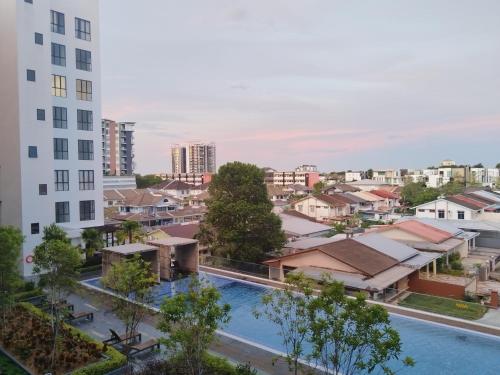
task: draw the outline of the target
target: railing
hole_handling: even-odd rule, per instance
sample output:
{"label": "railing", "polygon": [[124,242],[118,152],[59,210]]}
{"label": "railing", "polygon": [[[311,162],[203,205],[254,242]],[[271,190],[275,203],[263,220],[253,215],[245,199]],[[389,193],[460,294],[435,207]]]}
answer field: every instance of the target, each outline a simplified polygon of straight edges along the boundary
{"label": "railing", "polygon": [[266,265],[254,263],[239,261],[220,257],[210,256],[202,256],[200,259],[200,265],[210,267],[231,271],[237,272],[249,275],[254,276],[260,277],[268,279],[270,267]]}

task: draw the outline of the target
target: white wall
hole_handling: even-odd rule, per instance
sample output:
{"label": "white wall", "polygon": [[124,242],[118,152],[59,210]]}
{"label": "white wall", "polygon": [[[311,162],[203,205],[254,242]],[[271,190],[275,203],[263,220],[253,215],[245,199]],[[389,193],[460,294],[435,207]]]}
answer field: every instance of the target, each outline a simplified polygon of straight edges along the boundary
{"label": "white wall", "polygon": [[464,220],[470,220],[475,219],[479,216],[475,211],[465,207],[456,204],[443,199],[439,199],[417,207],[416,212],[416,217],[425,218],[439,218],[438,214],[440,210],[443,210],[445,215],[444,219],[458,219],[458,211],[464,211]]}
{"label": "white wall", "polygon": [[[101,225],[103,221],[100,108],[100,81],[98,0],[35,0],[32,4],[17,0],[2,0],[0,10],[1,38],[2,98],[0,102],[2,118],[0,144],[0,187],[2,202],[7,202],[2,208],[1,223],[14,225],[20,228],[25,236],[23,251],[23,270],[25,277],[32,273],[32,264],[25,261],[33,252],[33,248],[40,243],[43,227],[55,222],[55,201],[69,201],[71,221],[60,225],[71,229]],[[77,131],[76,118],[76,109],[88,109],[93,111],[94,131]],[[93,84],[92,102],[76,100],[76,78],[91,80]],[[75,48],[90,50],[92,54],[92,72],[76,70]],[[75,16],[91,21],[92,42],[75,38]],[[51,61],[51,41],[66,45],[66,67],[52,66]],[[90,139],[94,141],[94,161],[78,161],[78,139]],[[52,110],[53,105],[66,107],[68,115],[68,129],[53,129]],[[78,173],[79,169],[94,170],[95,191],[79,191]],[[67,98],[58,98],[51,95],[52,73],[66,76]],[[52,33],[50,27],[50,9],[65,13],[65,35]],[[54,160],[53,141],[55,137],[68,138],[69,160]],[[54,169],[69,170],[70,190],[65,192],[55,192]],[[95,220],[80,222],[79,205],[80,200],[95,200]],[[38,146],[38,158],[28,158],[28,146]],[[36,73],[36,82],[26,80],[26,69],[33,69]],[[34,44],[34,32],[43,34],[43,45]],[[45,121],[37,121],[36,109],[45,109]],[[47,195],[39,195],[38,184],[47,184]],[[39,223],[40,234],[31,234],[31,223]]]}

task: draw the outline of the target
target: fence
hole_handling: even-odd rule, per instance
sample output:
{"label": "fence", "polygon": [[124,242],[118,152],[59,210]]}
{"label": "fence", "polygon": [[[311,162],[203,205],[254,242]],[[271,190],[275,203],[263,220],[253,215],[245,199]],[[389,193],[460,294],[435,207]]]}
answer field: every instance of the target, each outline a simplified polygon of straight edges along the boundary
{"label": "fence", "polygon": [[200,257],[200,265],[210,267],[231,271],[237,272],[249,275],[269,279],[269,271],[270,267],[266,265],[254,263],[240,261],[219,257],[211,256],[207,256],[209,255]]}

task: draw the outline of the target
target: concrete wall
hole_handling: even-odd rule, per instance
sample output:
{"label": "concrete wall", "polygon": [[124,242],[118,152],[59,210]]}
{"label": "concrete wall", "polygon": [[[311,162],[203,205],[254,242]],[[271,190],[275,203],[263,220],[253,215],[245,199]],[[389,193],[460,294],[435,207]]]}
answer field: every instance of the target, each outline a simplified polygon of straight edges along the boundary
{"label": "concrete wall", "polygon": [[416,217],[425,218],[439,218],[438,214],[439,210],[443,210],[445,215],[444,219],[449,219],[458,220],[458,211],[464,211],[464,220],[469,220],[476,219],[480,216],[475,211],[448,201],[443,199],[439,199],[432,202],[422,205],[416,209]]}

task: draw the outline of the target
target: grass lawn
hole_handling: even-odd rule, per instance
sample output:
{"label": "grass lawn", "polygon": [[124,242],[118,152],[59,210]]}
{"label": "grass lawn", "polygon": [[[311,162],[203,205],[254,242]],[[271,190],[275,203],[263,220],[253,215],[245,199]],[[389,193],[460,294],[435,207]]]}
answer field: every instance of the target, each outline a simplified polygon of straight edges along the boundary
{"label": "grass lawn", "polygon": [[446,315],[464,319],[473,320],[481,318],[487,312],[487,307],[479,304],[439,297],[416,294],[412,294],[399,303],[400,306]]}
{"label": "grass lawn", "polygon": [[0,374],[17,375],[28,375],[28,373],[23,370],[23,369],[19,367],[0,351]]}

